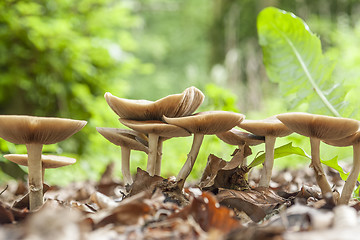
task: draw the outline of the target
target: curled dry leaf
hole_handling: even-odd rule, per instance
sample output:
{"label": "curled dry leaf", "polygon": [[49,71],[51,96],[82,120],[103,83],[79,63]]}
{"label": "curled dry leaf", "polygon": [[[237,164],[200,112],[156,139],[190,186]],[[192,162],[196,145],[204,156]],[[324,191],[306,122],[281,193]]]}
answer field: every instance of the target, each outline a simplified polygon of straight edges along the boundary
{"label": "curled dry leaf", "polygon": [[216,229],[220,231],[225,234],[229,232],[234,229],[241,227],[240,222],[234,218],[234,212],[230,209],[219,205],[216,199],[211,193],[207,192],[201,192],[200,190],[200,194],[193,195],[192,199],[190,204],[174,215],[170,216],[170,218],[179,218],[186,219],[190,216],[192,216],[196,222],[206,233],[212,229]]}
{"label": "curled dry leaf", "polygon": [[118,206],[118,202],[117,204],[114,200],[107,196],[99,192],[95,192],[90,196],[90,200],[98,205],[100,209],[114,208],[114,207]]}
{"label": "curled dry leaf", "polygon": [[250,189],[242,191],[233,190],[225,189],[220,189],[216,197],[220,204],[243,211],[255,222],[259,222],[270,212],[281,204],[285,202],[285,200],[274,193],[270,189],[258,190],[254,190]]}
{"label": "curled dry leaf", "polygon": [[165,179],[159,176],[151,176],[145,171],[139,168],[137,168],[137,172],[133,183],[130,188],[129,195],[130,197],[135,195],[141,192],[146,191],[151,193],[155,190],[156,184],[164,180],[166,180]]}
{"label": "curled dry leaf", "polygon": [[206,166],[200,180],[199,187],[201,188],[208,187],[214,184],[214,180],[219,170],[226,166],[226,161],[212,154],[211,153],[208,157]]}
{"label": "curled dry leaf", "polygon": [[137,194],[131,197],[124,199],[117,207],[112,209],[109,215],[105,217],[95,224],[95,229],[105,226],[109,224],[120,225],[133,225],[138,223],[140,219],[144,218],[151,213],[152,210],[150,206],[144,202],[144,199],[150,198],[151,194],[145,191]]}

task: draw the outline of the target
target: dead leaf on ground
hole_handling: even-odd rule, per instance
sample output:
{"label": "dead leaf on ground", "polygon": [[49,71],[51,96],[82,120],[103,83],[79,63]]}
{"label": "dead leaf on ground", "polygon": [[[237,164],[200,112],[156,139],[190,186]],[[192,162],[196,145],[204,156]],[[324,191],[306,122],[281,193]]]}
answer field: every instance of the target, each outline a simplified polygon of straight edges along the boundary
{"label": "dead leaf on ground", "polygon": [[274,193],[271,190],[267,189],[256,190],[250,189],[242,191],[233,190],[225,189],[220,189],[216,197],[220,204],[224,205],[231,208],[235,208],[240,211],[244,211],[254,222],[258,222],[262,220],[266,215],[281,204],[285,202],[285,200]]}
{"label": "dead leaf on ground", "polygon": [[234,229],[241,227],[240,222],[234,218],[235,216],[234,212],[228,208],[220,205],[212,194],[208,192],[201,192],[199,189],[199,194],[192,194],[193,196],[189,205],[185,207],[179,212],[169,218],[178,218],[186,219],[191,215],[195,220],[205,232],[207,232],[212,229],[216,229],[220,231],[225,234],[229,232]]}
{"label": "dead leaf on ground", "polygon": [[131,186],[129,193],[129,197],[133,196],[141,192],[146,191],[151,193],[155,190],[156,184],[166,179],[156,175],[155,176],[151,176],[145,171],[139,168],[137,168],[137,172],[133,183]]}

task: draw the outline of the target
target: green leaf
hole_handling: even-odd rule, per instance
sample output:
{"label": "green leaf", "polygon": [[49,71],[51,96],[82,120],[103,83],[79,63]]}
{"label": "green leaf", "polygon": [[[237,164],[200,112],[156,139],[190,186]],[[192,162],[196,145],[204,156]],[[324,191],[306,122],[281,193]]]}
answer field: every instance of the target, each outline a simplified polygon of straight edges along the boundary
{"label": "green leaf", "polygon": [[321,162],[327,166],[328,166],[339,172],[340,176],[343,179],[341,180],[346,180],[349,174],[350,173],[345,173],[344,171],[338,163],[338,158],[337,156],[329,160],[321,160]]}
{"label": "green leaf", "polygon": [[[293,154],[295,154],[301,156],[309,158],[307,159],[311,159],[311,157],[301,148],[292,146],[292,142],[289,143],[274,149],[274,159],[275,159],[287,156]],[[255,158],[248,167],[250,168],[254,167],[263,163],[265,159],[265,153],[263,153]]]}
{"label": "green leaf", "polygon": [[345,111],[346,102],[344,100],[346,95],[346,91],[340,82],[334,82],[331,77],[334,65],[322,52],[320,39],[311,31],[304,21],[293,14],[273,7],[269,7],[262,10],[259,14],[257,19],[257,23],[259,42],[262,47],[264,64],[268,75],[271,81],[278,83],[282,94],[294,109],[301,104],[307,106],[307,111],[320,114],[340,116],[339,110]]}
{"label": "green leaf", "polygon": [[8,162],[2,161],[0,161],[0,168],[2,172],[6,174],[15,179],[20,179],[18,180],[26,181],[27,177],[27,173],[19,167],[20,166],[12,162],[6,161]]}
{"label": "green leaf", "polygon": [[[287,156],[294,154],[296,155],[305,157],[311,160],[311,156],[306,153],[302,148],[298,147],[294,147],[291,142],[289,143],[274,149],[274,159],[275,159]],[[346,180],[349,174],[350,173],[345,173],[341,166],[338,163],[338,156],[335,156],[335,157],[329,160],[320,160],[323,164],[330,167],[339,172],[340,176],[343,180]],[[261,164],[265,161],[265,153],[263,153],[255,158],[249,165],[248,168],[251,168]],[[360,175],[358,178],[359,182],[360,180]]]}

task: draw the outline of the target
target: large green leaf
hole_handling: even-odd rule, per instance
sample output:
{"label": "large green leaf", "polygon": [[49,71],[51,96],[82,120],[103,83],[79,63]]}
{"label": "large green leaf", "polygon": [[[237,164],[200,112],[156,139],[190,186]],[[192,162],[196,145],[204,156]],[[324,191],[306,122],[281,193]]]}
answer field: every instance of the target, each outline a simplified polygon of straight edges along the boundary
{"label": "large green leaf", "polygon": [[[274,159],[275,159],[283,157],[294,154],[305,157],[306,157],[310,159],[312,158],[301,148],[299,147],[294,147],[292,144],[292,142],[289,143],[279,147],[275,148],[274,153]],[[254,167],[263,163],[265,159],[265,153],[263,153],[259,155],[247,166],[250,168]]]}
{"label": "large green leaf", "polygon": [[301,104],[307,104],[307,111],[320,114],[339,116],[346,110],[346,104],[345,100],[346,91],[340,82],[336,82],[331,79],[331,75],[335,64],[327,58],[322,52],[320,39],[311,31],[304,21],[293,14],[273,7],[269,7],[262,10],[258,16],[257,23],[259,42],[262,47],[263,53],[263,59],[268,76],[271,81],[278,83],[282,94],[290,104],[291,109]]}
{"label": "large green leaf", "polygon": [[[289,143],[274,149],[274,159],[275,159],[287,156],[294,154],[296,155],[305,157],[311,160],[311,156],[306,153],[302,148],[298,147],[294,147],[291,142]],[[338,163],[338,158],[336,155],[335,157],[329,160],[321,160],[322,163],[334,169],[339,172],[340,176],[343,180],[346,180],[349,174],[350,173],[345,173],[341,166]],[[263,163],[265,159],[265,153],[259,155],[247,166],[250,168],[254,167]],[[358,177],[359,182],[360,181],[360,177]]]}

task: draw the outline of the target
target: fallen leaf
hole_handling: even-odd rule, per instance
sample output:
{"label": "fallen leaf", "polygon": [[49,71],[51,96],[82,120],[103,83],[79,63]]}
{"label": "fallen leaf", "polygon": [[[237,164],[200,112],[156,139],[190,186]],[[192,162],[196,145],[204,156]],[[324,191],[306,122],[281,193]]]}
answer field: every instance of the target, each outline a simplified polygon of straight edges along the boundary
{"label": "fallen leaf", "polygon": [[133,183],[131,186],[129,193],[129,197],[133,196],[141,192],[146,191],[150,192],[151,193],[154,191],[156,184],[164,180],[166,180],[165,179],[159,176],[151,176],[145,171],[139,168],[137,168],[137,172]]}
{"label": "fallen leaf", "polygon": [[269,189],[260,189],[256,190],[250,189],[242,191],[233,190],[225,189],[220,189],[216,197],[220,204],[227,206],[231,208],[235,208],[240,211],[244,211],[253,221],[258,222],[262,220],[268,213],[286,201],[284,199],[278,196]]}
{"label": "fallen leaf", "polygon": [[235,216],[234,212],[230,209],[219,204],[216,199],[211,193],[202,191],[200,195],[193,195],[192,199],[190,204],[177,213],[171,216],[170,218],[178,218],[186,219],[191,215],[194,219],[205,232],[207,232],[212,229],[216,229],[220,231],[225,234],[229,232],[234,229],[241,227],[240,222],[234,218]]}

